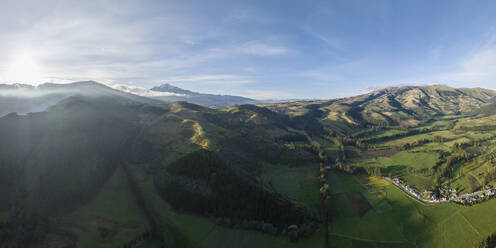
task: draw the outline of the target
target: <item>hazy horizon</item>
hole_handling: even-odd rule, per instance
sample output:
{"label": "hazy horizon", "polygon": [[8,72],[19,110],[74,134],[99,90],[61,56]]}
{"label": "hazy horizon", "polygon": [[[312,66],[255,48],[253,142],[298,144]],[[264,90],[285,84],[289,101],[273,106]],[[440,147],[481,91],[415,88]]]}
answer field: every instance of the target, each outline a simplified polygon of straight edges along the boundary
{"label": "hazy horizon", "polygon": [[[104,85],[113,89],[127,93],[130,93],[136,95],[148,97],[169,96],[184,96],[184,95],[173,93],[153,91],[149,88],[128,84],[105,83],[92,80],[85,81],[63,82],[45,82],[37,84],[21,83],[0,83],[0,85],[28,85],[36,87],[45,84],[72,84],[77,83],[92,82]],[[436,83],[428,84],[423,84],[420,83],[416,84],[405,84],[387,85],[379,87],[371,87],[364,89],[358,91],[354,94],[337,97],[309,98],[282,98],[278,97],[270,98],[259,98],[255,97],[251,99],[262,101],[267,100],[277,101],[296,100],[322,100],[343,98],[357,96],[357,95],[366,94],[371,92],[394,87],[412,87],[435,86],[442,86],[453,87],[447,84],[440,84]],[[176,84],[164,82],[155,85],[154,87],[165,85],[170,85],[176,87]],[[475,86],[473,87],[457,87],[460,88],[479,88],[492,90],[491,88],[487,88]],[[200,92],[192,90],[194,93],[208,94],[212,94],[208,92]],[[0,92],[0,95],[6,95],[1,93],[12,94],[9,92]],[[23,94],[21,92],[11,93],[16,95]],[[191,90],[186,88],[179,88],[184,90]],[[235,96],[248,97],[243,95],[237,95]],[[215,94],[218,95],[230,95],[228,94]],[[33,93],[26,93],[29,95]]]}

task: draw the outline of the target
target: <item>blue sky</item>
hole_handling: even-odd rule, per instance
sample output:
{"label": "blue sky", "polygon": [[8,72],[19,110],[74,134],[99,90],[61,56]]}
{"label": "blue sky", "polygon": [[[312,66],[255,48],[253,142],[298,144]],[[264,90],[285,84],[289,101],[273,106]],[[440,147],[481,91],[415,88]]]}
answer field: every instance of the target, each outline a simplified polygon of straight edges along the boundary
{"label": "blue sky", "polygon": [[496,89],[496,1],[351,1],[255,1],[109,1],[23,1],[3,0],[0,6],[0,82],[15,83],[68,82],[82,80],[94,80],[110,84],[129,84],[148,88],[166,82],[180,87],[203,92],[242,95],[257,98],[331,98],[360,94],[376,88],[388,86],[438,83],[459,87],[482,87]]}

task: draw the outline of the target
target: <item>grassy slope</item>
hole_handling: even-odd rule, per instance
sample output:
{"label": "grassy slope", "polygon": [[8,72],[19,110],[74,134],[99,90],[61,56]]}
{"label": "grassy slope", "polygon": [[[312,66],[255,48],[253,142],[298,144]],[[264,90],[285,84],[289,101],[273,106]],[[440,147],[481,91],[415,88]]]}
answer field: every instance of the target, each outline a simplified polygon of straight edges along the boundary
{"label": "grassy slope", "polygon": [[[357,178],[340,174],[332,174],[329,179],[336,206],[333,216],[332,232],[364,239],[374,239],[386,241],[408,241],[401,244],[389,244],[369,243],[353,239],[334,236],[331,245],[335,247],[369,247],[373,245],[377,247],[399,247],[421,244],[427,246],[469,246],[494,229],[491,224],[494,219],[488,211],[494,208],[492,201],[470,208],[463,208],[450,204],[435,206],[424,206],[414,201],[392,186],[380,180],[361,177]],[[77,232],[80,238],[79,243],[84,247],[106,246],[121,244],[148,229],[148,223],[138,208],[121,171],[118,169],[92,201],[79,209],[67,220],[67,227]],[[181,213],[173,210],[156,192],[152,182],[152,178],[141,173],[139,168],[133,168],[141,192],[150,203],[157,217],[185,236],[180,241],[181,247],[232,247],[233,242],[242,247],[316,247],[323,243],[324,230],[306,240],[293,244],[284,237],[277,237],[251,231],[218,227],[208,218]],[[219,124],[206,119],[191,120],[188,115],[197,116],[195,110],[188,114],[182,107],[170,114],[149,135],[159,145],[167,146],[170,151],[189,152],[194,145],[215,149],[227,138],[235,133],[229,133]],[[309,195],[316,187],[312,180],[315,176],[311,166],[292,169],[278,168],[268,173],[273,180],[275,189],[298,201],[314,206],[318,199]],[[381,166],[403,165],[419,168],[432,166],[434,154],[427,152],[417,153],[401,152],[390,158],[378,158],[374,163]],[[373,209],[363,216],[359,217],[349,196],[350,192],[361,193],[370,203]],[[449,138],[459,138],[451,143],[467,138],[448,132],[432,134],[423,134],[412,138],[416,139],[440,135]],[[102,240],[99,236],[99,227],[118,231],[110,240]],[[254,113],[246,122],[260,124],[267,120]],[[289,133],[281,129],[275,128],[265,133],[275,137]],[[326,149],[331,156],[336,152],[335,144],[329,143]],[[173,158],[163,149],[164,163]],[[390,131],[373,135],[394,135],[396,131]],[[470,136],[485,137],[483,133],[471,132]],[[176,133],[183,128],[184,133]],[[183,146],[180,150],[175,144]],[[249,131],[253,126],[246,126]],[[171,235],[166,232],[164,236]]]}
{"label": "grassy slope", "polygon": [[370,157],[363,157],[350,160],[356,163],[362,163],[367,164],[373,166],[382,167],[399,166],[403,166],[421,169],[422,168],[430,168],[435,165],[439,157],[435,154],[426,152],[413,152],[403,151],[397,153],[390,157],[380,157],[376,158]]}
{"label": "grassy slope", "polygon": [[[192,247],[203,239],[213,227],[215,223],[204,217],[188,215],[173,211],[170,205],[164,200],[162,198],[156,190],[151,177],[147,175],[137,166],[132,166],[132,171],[141,194],[143,194],[145,200],[149,202],[154,212],[159,215],[155,217],[161,219],[169,224],[174,228],[185,235],[186,239],[181,241],[183,247]],[[165,236],[170,235],[165,232]]]}
{"label": "grassy slope", "polygon": [[272,186],[274,190],[284,195],[290,199],[298,203],[303,204],[317,214],[319,211],[319,206],[320,202],[319,195],[318,169],[317,165],[291,168],[284,166],[269,165],[265,167],[263,173],[263,178]]}
{"label": "grassy slope", "polygon": [[152,180],[139,170],[135,165],[133,171],[140,189],[148,200],[152,203],[153,207],[158,214],[180,232],[184,234],[186,238],[181,247],[231,247],[235,243],[237,247],[254,247],[252,246],[263,247],[317,247],[323,245],[324,240],[322,231],[314,235],[309,239],[301,240],[296,243],[292,243],[285,237],[268,235],[263,233],[253,231],[238,229],[231,229],[217,226],[214,222],[214,220],[199,216],[183,213],[173,210],[169,204],[161,198],[155,189]]}
{"label": "grassy slope", "polygon": [[[138,207],[134,197],[131,192],[125,175],[122,169],[118,168],[113,175],[104,185],[100,192],[87,204],[78,209],[67,218],[64,227],[75,232],[78,237],[78,247],[110,247],[126,243],[142,233],[148,231],[150,227],[142,212]],[[114,237],[107,239],[101,239],[99,231],[102,228],[117,231]]]}
{"label": "grassy slope", "polygon": [[7,212],[0,212],[0,222],[4,221],[8,221],[9,219],[9,213]]}
{"label": "grassy slope", "polygon": [[[359,183],[365,189],[361,191],[371,203],[374,209],[361,218],[354,212],[348,199],[343,193],[332,194],[336,202],[333,218],[332,232],[353,237],[380,240],[405,240],[405,244],[381,244],[385,247],[411,247],[415,246],[426,247],[472,247],[489,234],[496,231],[496,226],[492,225],[496,220],[496,214],[493,210],[496,206],[496,199],[471,207],[464,207],[453,204],[425,205],[414,200],[393,186],[381,179],[363,176],[356,177],[342,174],[336,174],[330,177],[332,181],[331,187],[340,184],[344,192],[360,190]],[[341,247],[358,247],[351,241],[339,237],[335,242]],[[384,206],[384,202],[392,206],[379,214],[377,210]],[[336,178],[340,182],[335,182]]]}
{"label": "grassy slope", "polygon": [[[416,126],[439,114],[450,115],[462,113],[469,114],[476,108],[495,101],[496,91],[480,89],[456,89],[441,85],[423,86],[424,87],[395,87],[378,90],[366,94],[345,98],[326,101],[312,101],[268,104],[263,105],[275,111],[280,112],[292,117],[304,115],[317,107],[322,114],[318,117],[324,126],[338,132],[345,133],[354,132],[357,124],[390,125]],[[444,125],[440,122],[435,124]]]}
{"label": "grassy slope", "polygon": [[325,233],[323,228],[318,232],[308,239],[299,240],[298,242],[294,243],[289,241],[286,237],[272,236],[258,232],[238,229],[228,229],[220,227],[217,227],[197,246],[203,248],[229,248],[233,247],[246,248],[256,247],[263,248],[305,248],[324,247],[324,237]]}
{"label": "grassy slope", "polygon": [[[394,221],[389,211],[383,211],[388,208],[384,206],[386,202],[384,198],[379,191],[375,194],[356,181],[354,177],[338,173],[337,175],[331,172],[332,176],[328,178],[332,184],[329,184],[331,188],[339,184],[342,189],[340,193],[335,192],[332,196],[334,205],[333,209],[331,233],[338,235],[345,235],[359,238],[386,241],[397,241],[401,242],[405,241],[399,227]],[[364,195],[372,206],[372,209],[361,218],[352,206],[350,199],[345,193],[358,192]],[[387,225],[382,224],[387,223]]]}
{"label": "grassy slope", "polygon": [[[368,156],[364,153],[358,157],[351,158],[347,161],[356,166],[361,166],[365,165],[385,168],[389,167],[394,168],[397,173],[395,175],[407,180],[409,184],[414,186],[420,190],[431,189],[434,185],[433,175],[426,173],[412,173],[405,170],[408,168],[421,169],[426,168],[430,168],[438,161],[440,153],[451,153],[453,146],[457,143],[470,143],[471,139],[480,140],[490,140],[496,138],[496,132],[490,130],[486,131],[468,130],[466,128],[473,128],[479,126],[491,126],[496,117],[492,116],[488,117],[472,117],[456,116],[457,122],[454,128],[448,130],[451,121],[440,120],[429,122],[418,128],[435,127],[442,129],[426,133],[404,137],[394,139],[375,144],[376,149],[392,149],[410,143],[424,139],[431,140],[438,136],[443,137],[444,141],[440,143],[436,142],[432,142],[416,146],[408,150],[397,153],[391,157],[372,157]],[[471,192],[482,184],[484,177],[492,167],[485,161],[470,161],[457,165],[455,178],[450,182],[453,187],[457,188],[459,192],[464,193]],[[385,135],[390,130],[368,133],[366,137],[374,137],[378,135],[384,135],[386,137],[394,134]],[[492,150],[488,144],[482,146],[484,150],[483,154],[490,154]],[[494,185],[496,182],[490,181],[488,184]]]}
{"label": "grassy slope", "polygon": [[316,138],[315,140],[320,143],[321,146],[323,150],[324,150],[331,160],[335,160],[338,156],[339,152],[339,149],[337,145],[336,145],[332,142],[331,141],[319,138]]}

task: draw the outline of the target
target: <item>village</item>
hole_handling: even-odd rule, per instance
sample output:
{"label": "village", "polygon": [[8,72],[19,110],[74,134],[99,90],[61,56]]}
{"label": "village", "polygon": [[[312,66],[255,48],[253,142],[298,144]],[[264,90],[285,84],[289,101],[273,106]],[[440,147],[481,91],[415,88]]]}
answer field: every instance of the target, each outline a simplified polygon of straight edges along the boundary
{"label": "village", "polygon": [[488,186],[484,189],[471,193],[464,194],[462,195],[458,195],[456,189],[452,188],[449,188],[445,185],[439,189],[438,193],[431,191],[425,191],[421,193],[416,189],[406,184],[406,182],[401,179],[397,178],[392,178],[384,177],[384,179],[388,181],[403,191],[417,200],[425,204],[435,204],[449,202],[454,202],[462,204],[467,204],[471,205],[482,201],[492,197],[496,195],[496,189]]}

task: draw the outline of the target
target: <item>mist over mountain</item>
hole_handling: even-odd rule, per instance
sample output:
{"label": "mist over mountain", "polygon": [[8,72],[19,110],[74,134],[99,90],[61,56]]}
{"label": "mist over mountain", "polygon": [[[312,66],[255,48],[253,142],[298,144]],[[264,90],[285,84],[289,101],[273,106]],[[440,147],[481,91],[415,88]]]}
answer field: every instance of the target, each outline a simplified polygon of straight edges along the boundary
{"label": "mist over mountain", "polygon": [[159,101],[153,99],[136,95],[113,89],[105,85],[92,81],[84,81],[65,84],[60,84],[46,83],[36,86],[21,84],[16,84],[8,85],[4,84],[0,85],[0,116],[13,112],[20,114],[24,114],[32,112],[38,112],[46,110],[49,107],[54,105],[58,102],[71,96],[79,95],[87,97],[118,96],[131,101],[151,103]]}
{"label": "mist over mountain", "polygon": [[184,101],[208,107],[227,107],[239,104],[252,104],[266,102],[282,102],[275,100],[260,101],[240,96],[205,94],[182,89],[168,84],[164,84],[150,89],[146,89],[138,86],[120,85],[110,85],[110,86],[92,81],[73,82],[75,83],[62,84],[46,83],[36,86],[24,84],[0,84],[0,116],[13,112],[20,114],[43,111],[60,101],[74,95],[80,95],[89,97],[112,96],[120,96],[127,99],[139,102],[149,103],[170,102]]}

